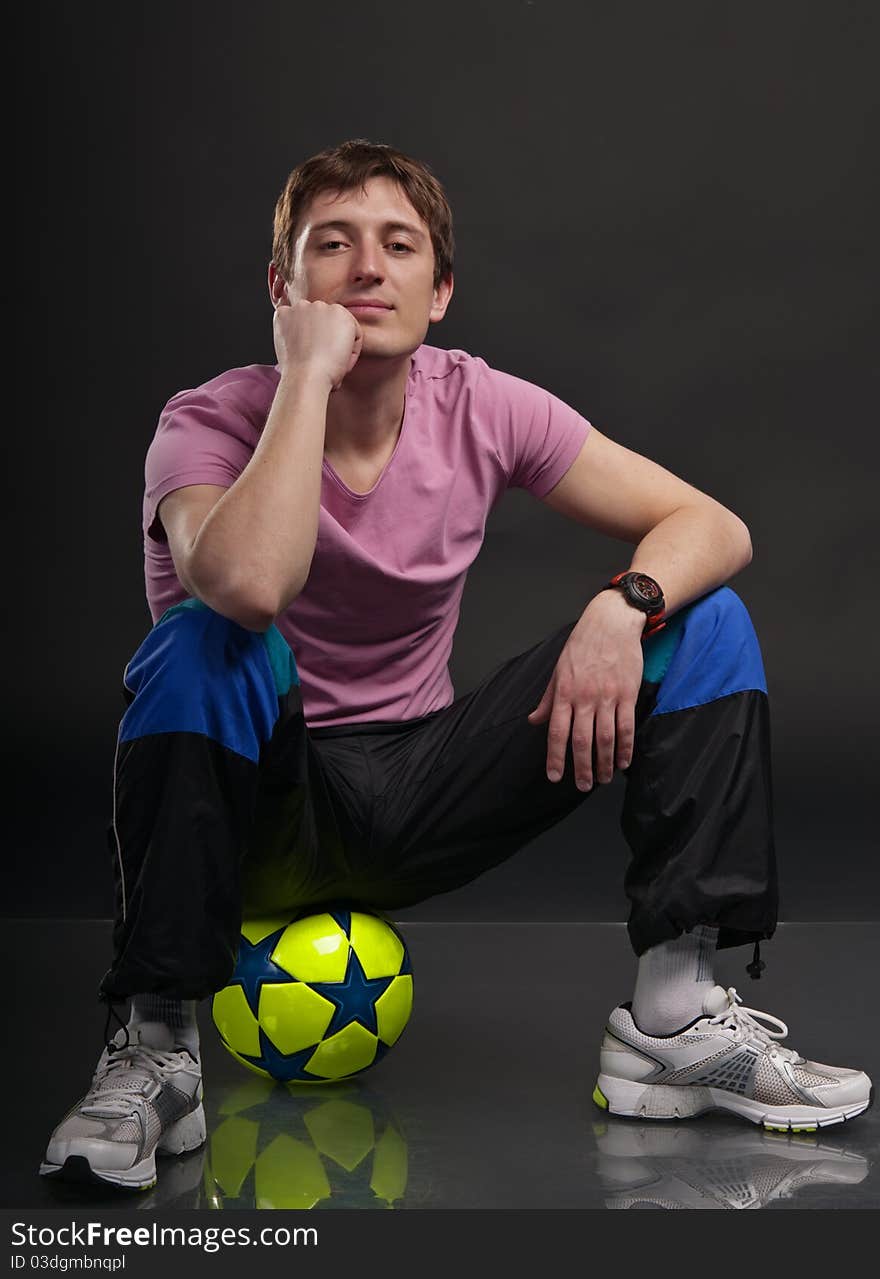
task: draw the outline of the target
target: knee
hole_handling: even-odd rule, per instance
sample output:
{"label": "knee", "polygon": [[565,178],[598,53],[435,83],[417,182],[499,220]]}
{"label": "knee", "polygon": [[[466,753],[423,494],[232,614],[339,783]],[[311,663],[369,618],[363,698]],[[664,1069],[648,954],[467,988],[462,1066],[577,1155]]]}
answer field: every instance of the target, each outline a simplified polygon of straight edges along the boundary
{"label": "knee", "polygon": [[158,620],[125,669],[124,683],[130,703],[122,723],[121,740],[162,732],[198,732],[215,739],[250,757],[258,754],[260,743],[270,738],[278,713],[278,699],[285,677],[283,656],[277,642],[286,650],[294,673],[293,657],[279,633],[270,646],[264,633],[250,631],[195,600],[169,610]]}
{"label": "knee", "polygon": [[[732,693],[749,690],[767,691],[760,646],[747,608],[735,592],[726,586],[708,593],[672,617],[664,650],[655,653],[656,676],[663,681],[654,713],[683,709],[710,701]],[[660,631],[657,638],[661,639],[666,632]]]}
{"label": "knee", "polygon": [[165,612],[152,630],[173,623],[166,655],[169,661],[191,665],[194,652],[199,660],[198,669],[208,674],[231,663],[237,665],[248,660],[262,668],[267,664],[278,695],[285,695],[292,684],[300,683],[293,652],[274,623],[265,632],[253,631],[215,611],[198,599],[189,599]]}
{"label": "knee", "polygon": [[232,673],[263,650],[261,634],[248,630],[196,600],[189,600],[166,611],[153,627],[128,664],[125,674],[125,686],[136,694],[146,682],[172,682],[180,696],[186,697],[189,690],[224,683]]}
{"label": "knee", "polygon": [[691,604],[685,611],[710,622],[730,634],[754,636],[754,627],[748,609],[736,592],[726,585],[714,590]]}

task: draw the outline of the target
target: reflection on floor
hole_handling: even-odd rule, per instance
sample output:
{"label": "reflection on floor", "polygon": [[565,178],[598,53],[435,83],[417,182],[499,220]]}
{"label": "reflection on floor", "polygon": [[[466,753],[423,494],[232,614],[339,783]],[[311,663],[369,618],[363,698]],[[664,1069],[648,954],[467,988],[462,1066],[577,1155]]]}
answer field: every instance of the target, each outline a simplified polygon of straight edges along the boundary
{"label": "reflection on floor", "polygon": [[716,1124],[711,1127],[649,1124],[614,1120],[592,1125],[599,1151],[598,1177],[606,1193],[605,1206],[611,1209],[649,1208],[664,1209],[757,1209],[784,1200],[796,1200],[788,1206],[801,1208],[807,1205],[797,1200],[799,1190],[810,1187],[842,1192],[865,1181],[870,1167],[868,1159],[847,1147],[845,1133],[835,1142],[832,1129],[816,1134],[771,1134],[751,1125],[748,1131]]}
{"label": "reflection on floor", "polygon": [[401,1126],[380,1095],[351,1083],[315,1088],[278,1085],[254,1077],[223,1095],[215,1114],[208,1112],[209,1140],[199,1165],[203,1175],[202,1207],[309,1208],[320,1206],[347,1208],[392,1208],[404,1202],[408,1188],[408,1144]]}
{"label": "reflection on floor", "polygon": [[[347,1096],[334,1088],[323,1089],[321,1096],[284,1095],[286,1087],[255,1080],[226,1095],[210,1128],[207,1146],[184,1160],[168,1161],[162,1171],[161,1184],[137,1205],[142,1208],[261,1208],[290,1209],[428,1206],[424,1187],[410,1186],[408,1144],[404,1131],[379,1098],[352,1088]],[[785,1200],[799,1208],[798,1191],[809,1187],[840,1194],[866,1180],[870,1165],[867,1158],[826,1134],[785,1136],[721,1123],[670,1127],[611,1119],[592,1124],[592,1135],[598,1152],[597,1173],[607,1209],[756,1209]]]}
{"label": "reflection on floor", "polygon": [[[18,969],[18,1005],[11,1013],[29,1052],[5,1060],[3,1081],[18,1103],[9,1117],[0,1206],[42,1208],[77,1205],[163,1210],[507,1207],[600,1209],[859,1208],[880,1206],[880,1112],[811,1135],[774,1135],[728,1115],[712,1114],[681,1123],[653,1124],[607,1116],[590,1102],[602,1025],[613,1003],[629,996],[634,964],[621,926],[589,924],[404,924],[413,962],[416,995],[413,1021],[382,1063],[352,1081],[320,1086],[272,1084],[243,1069],[221,1046],[205,1004],[200,1011],[209,1137],[205,1147],[184,1157],[160,1159],[156,1188],[134,1196],[44,1180],[35,1175],[49,1131],[85,1087],[100,1048],[103,1018],[93,993],[106,961],[110,927],[97,921],[5,921],[6,971]],[[790,1044],[815,1059],[880,1072],[880,1044],[874,1019],[866,1017],[880,925],[784,925],[765,953],[769,968],[758,984],[741,972],[751,955],[741,949],[720,954],[717,974],[725,985],[737,985],[747,1003],[781,1016],[792,1028]],[[52,1005],[47,997],[70,955],[78,957],[61,1002]],[[37,1075],[33,1061],[53,1064]]]}

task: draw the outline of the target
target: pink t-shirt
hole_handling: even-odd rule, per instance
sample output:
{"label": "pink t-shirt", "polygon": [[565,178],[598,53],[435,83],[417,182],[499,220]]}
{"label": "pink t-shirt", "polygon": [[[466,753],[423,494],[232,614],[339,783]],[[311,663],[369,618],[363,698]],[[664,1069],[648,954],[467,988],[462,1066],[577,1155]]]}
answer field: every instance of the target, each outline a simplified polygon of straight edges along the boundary
{"label": "pink t-shirt", "polygon": [[[275,622],[294,653],[301,680],[306,720],[310,726],[411,719],[448,706],[454,697],[448,666],[466,575],[482,544],[487,515],[506,488],[515,485],[543,498],[565,474],[587,438],[589,423],[568,405],[539,387],[499,371],[467,353],[422,345],[414,354],[407,385],[403,423],[394,453],[369,494],[353,493],[324,459],[317,544],[306,587]],[[170,491],[192,484],[232,485],[252,458],[280,379],[275,365],[252,365],[227,371],[198,388],[177,393],[166,405],[146,457],[143,517],[147,597],[154,622],[171,606],[188,596],[178,580],[156,507]]]}

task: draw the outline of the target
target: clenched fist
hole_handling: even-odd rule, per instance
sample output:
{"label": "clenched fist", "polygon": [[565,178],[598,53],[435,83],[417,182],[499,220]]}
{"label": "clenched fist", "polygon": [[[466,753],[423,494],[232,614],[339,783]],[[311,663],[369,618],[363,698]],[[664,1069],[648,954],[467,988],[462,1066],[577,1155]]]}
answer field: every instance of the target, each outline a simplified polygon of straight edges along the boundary
{"label": "clenched fist", "polygon": [[320,301],[309,302],[301,299],[290,304],[282,303],[276,308],[273,323],[274,344],[282,376],[293,371],[327,375],[332,391],[338,389],[359,358],[364,333],[354,317],[344,306]]}

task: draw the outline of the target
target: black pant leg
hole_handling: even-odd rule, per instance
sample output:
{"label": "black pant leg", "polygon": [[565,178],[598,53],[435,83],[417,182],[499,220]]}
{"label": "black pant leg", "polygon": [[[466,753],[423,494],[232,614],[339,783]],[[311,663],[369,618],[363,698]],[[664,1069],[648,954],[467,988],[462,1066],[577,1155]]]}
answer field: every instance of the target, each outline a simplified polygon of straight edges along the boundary
{"label": "black pant leg", "polygon": [[[110,830],[117,899],[113,963],[100,984],[101,997],[115,1001],[142,991],[182,998],[203,998],[224,985],[233,967],[238,945],[242,909],[241,864],[254,830],[261,762],[286,725],[293,730],[286,743],[288,752],[304,751],[305,733],[295,663],[280,636],[251,632],[191,599],[164,614],[127,665],[124,682],[128,707],[120,726],[114,770],[114,811]],[[306,778],[302,767],[290,787],[289,812],[308,810]]]}
{"label": "black pant leg", "polygon": [[[633,855],[624,886],[631,901],[630,936],[636,953],[702,923],[720,925],[722,946],[770,936],[776,923],[777,897],[770,783],[770,745],[766,687],[758,644],[746,609],[731,590],[722,587],[680,611],[665,630],[644,642],[645,672],[636,709],[636,735],[623,812],[623,829]],[[437,893],[458,888],[517,851],[590,797],[576,789],[569,747],[562,781],[551,784],[545,776],[547,725],[530,725],[526,716],[539,702],[574,623],[508,662],[471,692],[414,729],[405,751],[395,739],[367,738],[379,773],[391,757],[377,809],[372,858],[377,905],[390,909],[409,906]]]}

